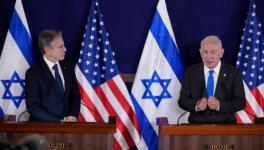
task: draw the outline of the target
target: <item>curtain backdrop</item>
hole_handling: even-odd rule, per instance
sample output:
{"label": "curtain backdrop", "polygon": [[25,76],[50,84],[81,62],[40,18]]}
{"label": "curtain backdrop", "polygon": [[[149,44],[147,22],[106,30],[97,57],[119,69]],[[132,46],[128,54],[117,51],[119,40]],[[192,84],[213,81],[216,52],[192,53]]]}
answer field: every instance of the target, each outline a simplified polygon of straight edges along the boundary
{"label": "curtain backdrop", "polygon": [[[182,59],[183,65],[186,67],[201,61],[198,50],[201,39],[205,36],[211,34],[217,35],[221,38],[225,52],[223,60],[234,65],[237,58],[237,53],[239,49],[240,39],[242,35],[245,23],[246,13],[248,8],[249,0],[166,0],[169,14],[172,24],[177,43]],[[116,58],[122,73],[135,73],[138,65],[139,61],[147,35],[154,13],[158,0],[99,0],[106,26],[113,49],[116,53]],[[22,0],[33,41],[34,50],[40,55],[37,48],[37,39],[38,35],[42,30],[50,28],[61,30],[64,38],[67,49],[67,58],[75,62],[78,57],[87,17],[90,6],[90,0]],[[14,7],[15,0],[0,0],[0,52],[3,46]],[[258,15],[264,27],[264,4],[263,0],[256,0]]]}

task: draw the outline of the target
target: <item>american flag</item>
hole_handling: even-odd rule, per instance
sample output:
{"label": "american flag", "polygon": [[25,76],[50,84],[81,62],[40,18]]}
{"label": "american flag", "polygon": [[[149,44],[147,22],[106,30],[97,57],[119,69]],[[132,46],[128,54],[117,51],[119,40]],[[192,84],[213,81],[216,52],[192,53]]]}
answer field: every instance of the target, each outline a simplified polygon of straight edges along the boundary
{"label": "american flag", "polygon": [[78,121],[85,121],[108,122],[108,116],[116,116],[116,132],[114,135],[114,149],[128,149],[135,146],[140,140],[138,123],[132,102],[130,96],[122,78],[122,76],[118,68],[115,58],[114,59],[115,54],[110,45],[108,34],[105,28],[102,15],[99,9],[98,2],[93,0],[91,6],[86,27],[80,52],[80,56],[75,69],[76,74],[79,85],[82,102],[83,103],[90,108],[82,106]]}
{"label": "american flag", "polygon": [[251,0],[250,3],[245,26],[239,53],[238,54],[237,66],[242,72],[245,91],[247,102],[246,111],[241,111],[236,114],[238,124],[239,123],[252,123],[254,120],[254,116],[263,117],[264,115],[264,97],[263,99],[264,91],[264,38],[263,33],[261,30],[261,24],[257,16],[256,11],[256,7],[255,3]]}

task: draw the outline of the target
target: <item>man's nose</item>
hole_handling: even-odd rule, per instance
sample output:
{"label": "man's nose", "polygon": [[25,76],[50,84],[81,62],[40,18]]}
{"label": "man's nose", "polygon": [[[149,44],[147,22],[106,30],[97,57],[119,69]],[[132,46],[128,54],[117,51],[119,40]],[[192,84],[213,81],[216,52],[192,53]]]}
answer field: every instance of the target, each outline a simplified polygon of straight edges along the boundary
{"label": "man's nose", "polygon": [[207,57],[212,57],[214,54],[210,52],[207,54]]}

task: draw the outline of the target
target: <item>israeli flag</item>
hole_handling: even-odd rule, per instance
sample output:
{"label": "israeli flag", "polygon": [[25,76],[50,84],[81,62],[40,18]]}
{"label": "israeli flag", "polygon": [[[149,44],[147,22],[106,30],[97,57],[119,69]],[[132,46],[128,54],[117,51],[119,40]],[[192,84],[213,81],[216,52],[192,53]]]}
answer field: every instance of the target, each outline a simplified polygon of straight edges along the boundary
{"label": "israeli flag", "polygon": [[[17,120],[20,113],[26,110],[25,99],[25,72],[34,61],[32,49],[32,42],[26,18],[21,0],[17,0],[15,4],[15,8],[12,16],[10,26],[6,38],[0,59],[0,106],[3,110],[4,114],[9,115],[16,115]],[[21,120],[27,120],[29,116],[23,115],[25,116],[21,116]]]}
{"label": "israeli flag", "polygon": [[[169,124],[176,124],[177,122],[178,116],[184,112],[178,105],[178,101],[184,72],[176,42],[167,10],[165,0],[160,0],[157,7],[151,27],[149,31],[141,57],[132,89],[131,97],[134,105],[139,122],[142,138],[147,149],[155,150],[158,149],[158,127],[155,120],[159,117],[167,117]],[[181,122],[187,122],[187,115],[181,118]]]}
{"label": "israeli flag", "polygon": [[1,118],[4,114],[4,113],[2,109],[0,105],[0,120]]}

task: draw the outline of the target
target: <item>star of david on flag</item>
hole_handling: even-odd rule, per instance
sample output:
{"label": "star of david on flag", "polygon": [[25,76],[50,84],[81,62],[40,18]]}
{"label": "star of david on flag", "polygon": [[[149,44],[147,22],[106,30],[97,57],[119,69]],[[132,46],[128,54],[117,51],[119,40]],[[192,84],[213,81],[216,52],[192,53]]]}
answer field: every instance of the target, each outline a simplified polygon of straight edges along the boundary
{"label": "star of david on flag", "polygon": [[[34,61],[34,56],[32,48],[32,42],[27,22],[23,7],[21,0],[16,0],[15,7],[11,20],[11,21],[3,48],[0,60],[0,106],[3,110],[4,114],[9,115],[16,115],[16,120],[18,117],[22,112],[26,110],[25,99],[25,72]],[[19,119],[24,121],[28,119],[28,115],[24,115]]]}
{"label": "star of david on flag", "polygon": [[[25,85],[25,80],[20,79],[20,78],[17,72],[15,71],[12,76],[10,80],[1,80],[6,90],[5,91],[3,95],[3,99],[10,100],[10,98],[15,105],[18,109],[23,99],[25,99],[25,89],[24,91]],[[15,90],[14,90],[10,87],[15,85],[14,84],[18,84]],[[16,93],[11,93],[15,91],[16,91],[18,92]],[[20,87],[20,91],[19,89]]]}
{"label": "star of david on flag", "polygon": [[[140,131],[142,139],[139,144],[141,147],[145,146],[145,149],[158,150],[158,127],[156,124],[156,119],[160,117],[167,117],[169,124],[176,124],[178,116],[184,112],[178,105],[178,101],[181,88],[181,83],[183,79],[183,72],[184,74],[183,66],[181,62],[180,56],[172,28],[168,14],[165,0],[160,0],[157,7],[150,30],[149,31],[138,67],[132,89],[131,96],[139,122]],[[187,122],[188,114],[182,118],[181,122]]]}
{"label": "star of david on flag", "polygon": [[[167,89],[171,80],[172,79],[161,79],[156,71],[155,70],[151,78],[152,79],[142,79],[142,82],[146,89],[142,97],[142,99],[151,99],[154,103],[157,109],[162,99],[171,98],[171,96],[168,90]],[[154,91],[152,92],[151,88],[154,86],[158,86],[162,87],[162,89],[161,93],[157,93]],[[159,85],[154,85],[157,84]],[[155,95],[156,94],[158,95]]]}

